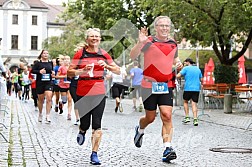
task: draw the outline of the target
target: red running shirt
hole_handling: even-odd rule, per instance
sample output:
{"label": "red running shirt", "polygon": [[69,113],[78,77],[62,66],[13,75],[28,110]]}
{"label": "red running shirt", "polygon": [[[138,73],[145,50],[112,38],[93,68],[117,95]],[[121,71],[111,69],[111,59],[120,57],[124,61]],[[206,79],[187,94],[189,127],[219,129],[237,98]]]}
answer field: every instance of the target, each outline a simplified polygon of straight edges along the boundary
{"label": "red running shirt", "polygon": [[[77,51],[72,60],[72,64],[78,66],[79,70],[80,69],[84,68],[87,64],[91,64],[94,63],[93,73],[93,77],[95,78],[99,77],[103,77],[104,72],[104,68],[100,66],[96,63],[100,60],[107,62],[107,64],[111,64],[113,61],[111,57],[107,52],[100,48],[98,53],[94,52],[89,52],[84,49],[78,51]],[[80,76],[78,81],[76,94],[79,96],[88,96],[105,94],[105,89],[104,82],[102,79],[92,80],[83,80],[80,78],[90,78],[89,73],[85,73]],[[83,50],[84,50],[84,54],[83,51]]]}
{"label": "red running shirt", "polygon": [[32,80],[31,84],[31,88],[34,89],[36,88],[36,80],[34,79],[34,75],[35,75],[37,74],[32,74],[31,71],[30,69],[28,77],[31,81]]}
{"label": "red running shirt", "polygon": [[[150,81],[163,82],[167,82],[171,80],[173,76],[172,75],[172,67],[174,59],[177,55],[177,46],[175,42],[176,41],[169,42],[165,42],[155,41],[155,42],[151,44],[149,48],[145,51],[144,52],[144,70],[143,72],[144,78],[142,81],[142,87],[149,88],[151,88],[151,82],[147,82]],[[149,40],[149,42],[152,41],[153,36],[152,38],[150,35]],[[171,82],[168,86],[169,87],[171,86]],[[145,80],[148,79],[148,81]]]}

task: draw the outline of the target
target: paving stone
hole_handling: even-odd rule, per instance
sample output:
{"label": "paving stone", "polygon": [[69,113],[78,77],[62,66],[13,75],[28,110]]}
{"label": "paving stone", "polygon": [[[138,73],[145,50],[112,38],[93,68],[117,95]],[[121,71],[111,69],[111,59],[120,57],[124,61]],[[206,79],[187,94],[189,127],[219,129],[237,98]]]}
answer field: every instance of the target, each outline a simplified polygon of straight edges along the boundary
{"label": "paving stone", "polygon": [[[240,147],[251,148],[251,144],[252,130],[245,131],[246,126],[252,119],[250,115],[242,116],[238,114],[234,115],[226,114],[218,110],[210,111],[206,110],[205,113],[210,114],[210,119],[206,116],[201,116],[199,122],[199,127],[194,127],[191,122],[185,126],[181,122],[184,116],[183,108],[179,108],[173,115],[173,123],[174,131],[172,143],[173,147],[176,151],[178,158],[170,164],[164,163],[161,160],[164,148],[162,143],[161,134],[161,123],[159,113],[154,122],[145,129],[145,134],[143,140],[143,144],[141,148],[136,148],[133,143],[134,131],[134,127],[138,124],[139,118],[145,113],[131,112],[132,100],[125,98],[122,102],[125,112],[121,113],[114,113],[115,100],[107,99],[103,120],[103,136],[98,154],[103,166],[109,167],[120,166],[132,167],[141,166],[151,167],[155,166],[159,167],[174,166],[228,166],[233,167],[237,166],[250,167],[252,163],[252,154],[233,154],[217,153],[209,151],[209,148],[218,147]],[[86,140],[83,146],[79,146],[76,142],[76,136],[78,132],[78,126],[73,126],[74,120],[70,121],[66,120],[67,111],[66,107],[62,116],[52,110],[51,114],[52,122],[49,126],[46,122],[37,123],[38,113],[33,110],[33,102],[23,103],[13,99],[14,110],[12,110],[13,116],[13,124],[9,124],[12,128],[8,128],[7,133],[12,129],[12,137],[13,143],[11,147],[13,166],[23,166],[23,157],[27,166],[42,166],[40,167],[52,166],[67,167],[90,166],[91,142],[90,143],[91,129],[86,133]],[[9,144],[3,143],[0,138],[0,166],[6,166],[8,155]],[[19,109],[17,113],[16,107]],[[43,111],[44,116],[46,111]],[[74,112],[72,116],[74,119]],[[9,123],[11,118],[9,117]]]}
{"label": "paving stone", "polygon": [[37,161],[38,160],[35,160],[31,159],[33,160],[27,159],[26,162],[26,166],[29,167],[35,167],[39,166],[39,165]]}

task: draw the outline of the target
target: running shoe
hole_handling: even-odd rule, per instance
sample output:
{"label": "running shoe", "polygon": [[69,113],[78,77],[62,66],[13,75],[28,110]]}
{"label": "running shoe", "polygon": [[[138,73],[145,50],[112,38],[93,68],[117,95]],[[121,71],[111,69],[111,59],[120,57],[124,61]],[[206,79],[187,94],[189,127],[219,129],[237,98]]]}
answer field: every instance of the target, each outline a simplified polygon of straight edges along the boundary
{"label": "running shoe", "polygon": [[186,116],[183,120],[183,121],[181,122],[186,123],[190,122],[190,118]]}
{"label": "running shoe", "polygon": [[119,111],[122,112],[123,112],[123,108],[121,103],[119,103]]}
{"label": "running shoe", "polygon": [[81,120],[77,119],[75,124],[73,125],[79,125],[80,121]]}
{"label": "running shoe", "polygon": [[67,120],[71,120],[71,115],[69,114],[68,113]]}
{"label": "running shoe", "polygon": [[97,152],[92,152],[91,156],[90,157],[91,160],[90,161],[91,164],[96,165],[100,165],[101,164],[99,159],[98,158]]}
{"label": "running shoe", "polygon": [[116,114],[118,110],[118,107],[116,107],[115,110]]}
{"label": "running shoe", "polygon": [[42,122],[42,116],[43,118],[42,114],[39,114],[38,121],[38,122]]}
{"label": "running shoe", "polygon": [[166,148],[163,153],[162,161],[165,162],[170,162],[172,160],[177,158],[175,151],[171,148],[173,147],[166,147]]}
{"label": "running shoe", "polygon": [[38,111],[38,107],[35,107],[35,111]]}
{"label": "running shoe", "polygon": [[49,116],[46,116],[46,123],[51,123],[51,120]]}
{"label": "running shoe", "polygon": [[142,112],[143,110],[143,106],[141,104],[139,107],[139,112]]}
{"label": "running shoe", "polygon": [[137,109],[135,105],[132,109],[135,111],[137,111]]}
{"label": "running shoe", "polygon": [[56,106],[55,108],[55,112],[58,112],[59,107]]}
{"label": "running shoe", "polygon": [[144,133],[140,134],[139,131],[139,126],[136,126],[135,129],[134,143],[136,147],[140,148],[142,144],[143,137]]}
{"label": "running shoe", "polygon": [[60,110],[59,114],[62,114],[63,112],[63,106],[62,102],[59,102],[59,110]]}
{"label": "running shoe", "polygon": [[78,135],[77,136],[77,142],[79,145],[83,145],[83,144],[85,141],[85,132],[79,131]]}
{"label": "running shoe", "polygon": [[193,120],[193,124],[194,126],[198,126],[198,119],[197,118]]}

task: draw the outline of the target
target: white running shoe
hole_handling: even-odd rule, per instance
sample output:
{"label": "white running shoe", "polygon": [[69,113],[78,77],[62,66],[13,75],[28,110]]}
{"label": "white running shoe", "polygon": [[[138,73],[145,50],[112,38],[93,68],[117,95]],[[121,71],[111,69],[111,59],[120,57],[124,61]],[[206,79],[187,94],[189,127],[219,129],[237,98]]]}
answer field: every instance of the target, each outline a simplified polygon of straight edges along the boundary
{"label": "white running shoe", "polygon": [[78,119],[77,119],[75,124],[73,125],[79,125],[80,124],[80,120]]}
{"label": "white running shoe", "polygon": [[42,122],[42,116],[43,118],[42,114],[39,114],[38,121],[38,122]]}
{"label": "white running shoe", "polygon": [[49,116],[46,116],[46,123],[51,123],[51,120]]}

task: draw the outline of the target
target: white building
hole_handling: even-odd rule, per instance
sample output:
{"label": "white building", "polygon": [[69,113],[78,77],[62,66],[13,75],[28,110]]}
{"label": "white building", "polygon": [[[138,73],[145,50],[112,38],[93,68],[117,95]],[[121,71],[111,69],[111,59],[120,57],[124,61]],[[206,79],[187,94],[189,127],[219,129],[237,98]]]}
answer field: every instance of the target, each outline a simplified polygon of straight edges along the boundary
{"label": "white building", "polygon": [[65,25],[59,22],[58,24],[56,21],[57,15],[61,13],[64,9],[60,6],[50,5],[43,2],[39,0],[0,0],[0,38],[2,38],[0,45],[0,53],[2,56],[4,62],[8,63],[9,66],[13,65],[17,65],[21,62],[31,64],[38,56],[43,48],[42,47],[42,42],[49,37],[54,36],[59,36],[62,32],[61,27]]}

